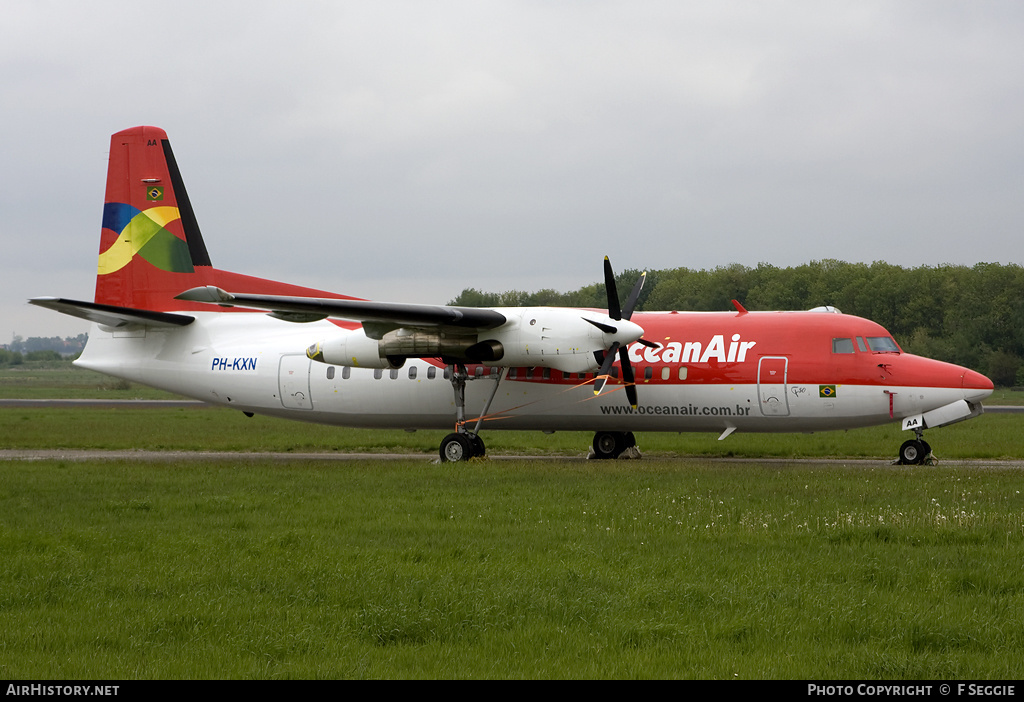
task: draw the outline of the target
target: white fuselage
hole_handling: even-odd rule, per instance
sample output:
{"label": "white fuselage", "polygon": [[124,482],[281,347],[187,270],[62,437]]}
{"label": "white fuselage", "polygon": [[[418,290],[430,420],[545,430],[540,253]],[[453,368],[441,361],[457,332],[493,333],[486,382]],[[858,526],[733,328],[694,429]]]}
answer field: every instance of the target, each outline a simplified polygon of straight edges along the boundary
{"label": "white fuselage", "polygon": [[[452,429],[455,419],[453,388],[439,362],[411,359],[398,370],[350,368],[311,361],[304,353],[312,340],[344,334],[362,334],[362,330],[346,331],[327,321],[299,324],[250,313],[192,312],[197,321],[185,327],[111,331],[95,326],[79,366],[241,411],[342,426],[417,429]],[[503,375],[482,428],[542,430],[633,431],[814,431],[859,427],[889,422],[966,400],[974,402],[987,395],[954,387],[900,387],[896,393],[879,385],[843,385],[841,401],[822,401],[818,386],[787,383],[706,384],[662,383],[661,370],[648,380],[638,374],[639,406],[631,409],[616,380],[598,397],[589,379],[564,379],[559,372],[546,379],[543,370],[480,368],[481,376],[471,379],[466,386],[466,417],[472,424],[488,401],[499,375]]]}

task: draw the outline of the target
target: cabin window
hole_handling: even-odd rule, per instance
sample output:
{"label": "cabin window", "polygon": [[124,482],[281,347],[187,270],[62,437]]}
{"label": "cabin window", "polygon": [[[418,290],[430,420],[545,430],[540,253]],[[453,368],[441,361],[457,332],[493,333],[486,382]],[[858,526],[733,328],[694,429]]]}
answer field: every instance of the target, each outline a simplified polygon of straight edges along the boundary
{"label": "cabin window", "polygon": [[375,369],[374,370],[374,378],[378,380],[382,378],[383,374],[383,370],[379,368]]}
{"label": "cabin window", "polygon": [[686,380],[687,376],[687,366],[680,366],[678,373],[678,380]]}
{"label": "cabin window", "polygon": [[350,378],[351,374],[351,367],[347,366],[344,366],[342,372],[342,378],[346,380]]}
{"label": "cabin window", "polygon": [[645,381],[651,380],[653,376],[653,369],[650,365],[644,369],[644,377]]}
{"label": "cabin window", "polygon": [[330,365],[327,369],[326,374],[327,379],[332,380],[334,379],[335,375],[335,367]]}
{"label": "cabin window", "polygon": [[483,374],[484,369],[483,366],[477,366],[474,374],[476,378],[480,378],[482,377],[484,373]]}
{"label": "cabin window", "polygon": [[490,370],[490,374],[489,372],[490,377],[495,379],[499,377],[500,369],[497,367],[491,367]]}
{"label": "cabin window", "polygon": [[551,378],[551,369],[549,368],[544,368],[543,371],[542,375],[543,379],[548,380]]}
{"label": "cabin window", "polygon": [[867,342],[871,351],[875,353],[900,353],[900,350],[895,341],[890,337],[868,337]]}
{"label": "cabin window", "polygon": [[508,378],[514,380],[518,378],[518,369],[516,368],[509,368]]}
{"label": "cabin window", "polygon": [[417,366],[410,366],[408,376],[411,379],[416,379],[418,374],[418,370]]}
{"label": "cabin window", "polygon": [[667,366],[663,366],[661,374],[661,380],[665,381],[669,380],[670,374],[670,368]]}
{"label": "cabin window", "polygon": [[392,380],[397,379],[399,374],[398,369],[391,369],[390,372],[390,377]]}
{"label": "cabin window", "polygon": [[433,380],[436,376],[436,367],[432,366],[427,367],[427,380]]}
{"label": "cabin window", "polygon": [[854,353],[853,339],[849,338],[834,338],[832,343],[833,345],[833,353],[850,354]]}
{"label": "cabin window", "polygon": [[444,370],[443,375],[444,379],[449,380],[451,379],[452,372],[450,366],[446,366]]}

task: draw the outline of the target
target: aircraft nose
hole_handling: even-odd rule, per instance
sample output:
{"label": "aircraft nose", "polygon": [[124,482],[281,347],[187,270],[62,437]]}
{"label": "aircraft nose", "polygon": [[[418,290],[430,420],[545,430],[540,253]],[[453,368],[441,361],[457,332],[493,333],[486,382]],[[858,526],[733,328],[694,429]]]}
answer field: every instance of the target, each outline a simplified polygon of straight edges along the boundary
{"label": "aircraft nose", "polygon": [[966,370],[962,376],[962,384],[965,394],[965,398],[969,401],[979,401],[991,395],[994,389],[994,386],[991,380],[985,376],[972,370]]}

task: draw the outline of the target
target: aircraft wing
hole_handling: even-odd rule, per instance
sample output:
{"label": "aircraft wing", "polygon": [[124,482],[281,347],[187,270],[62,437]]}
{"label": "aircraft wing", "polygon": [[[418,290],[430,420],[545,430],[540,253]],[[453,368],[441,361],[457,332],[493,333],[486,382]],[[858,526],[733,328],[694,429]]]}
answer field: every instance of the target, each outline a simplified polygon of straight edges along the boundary
{"label": "aircraft wing", "polygon": [[230,293],[214,286],[203,286],[190,289],[178,295],[176,299],[214,304],[227,307],[245,307],[269,310],[272,316],[290,321],[303,322],[314,321],[330,317],[392,327],[456,327],[468,329],[492,329],[506,323],[506,317],[497,311],[489,309],[337,299]]}
{"label": "aircraft wing", "polygon": [[187,325],[195,321],[193,316],[108,305],[53,297],[30,298],[29,303],[110,327],[117,328],[133,325],[139,325],[153,327],[174,327]]}

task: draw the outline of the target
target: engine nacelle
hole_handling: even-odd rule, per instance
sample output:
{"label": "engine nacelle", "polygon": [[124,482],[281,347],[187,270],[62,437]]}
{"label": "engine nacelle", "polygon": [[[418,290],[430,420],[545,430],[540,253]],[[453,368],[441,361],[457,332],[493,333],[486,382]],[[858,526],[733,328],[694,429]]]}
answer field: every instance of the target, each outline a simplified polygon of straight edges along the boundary
{"label": "engine nacelle", "polygon": [[467,362],[481,363],[499,361],[505,352],[499,343],[479,342],[476,333],[464,334],[401,328],[385,333],[381,339],[380,346],[386,356],[408,358],[449,358]]}
{"label": "engine nacelle", "polygon": [[307,350],[306,354],[310,359],[327,364],[367,368],[398,369],[405,364],[405,357],[389,357],[384,351],[383,343],[367,337],[361,333],[355,332],[311,345]]}
{"label": "engine nacelle", "polygon": [[[482,340],[499,343],[505,351],[503,357],[498,365],[511,367],[522,366],[548,367],[567,372],[592,372],[601,368],[595,352],[606,350],[610,344],[601,330],[584,319],[580,310],[556,308],[533,307],[529,308],[512,308],[499,310],[510,320],[506,325],[480,335]],[[616,323],[601,314],[582,312],[595,319]]]}
{"label": "engine nacelle", "polygon": [[477,363],[501,367],[546,367],[570,373],[593,372],[601,367],[600,359],[614,341],[622,346],[640,338],[644,330],[629,321],[612,319],[596,311],[543,307],[501,308],[507,322],[491,330],[459,329],[400,328],[381,333],[379,339],[370,338],[365,332],[354,330],[310,346],[306,353],[310,359],[329,364],[369,368],[400,368],[408,358],[443,358],[446,362]]}

